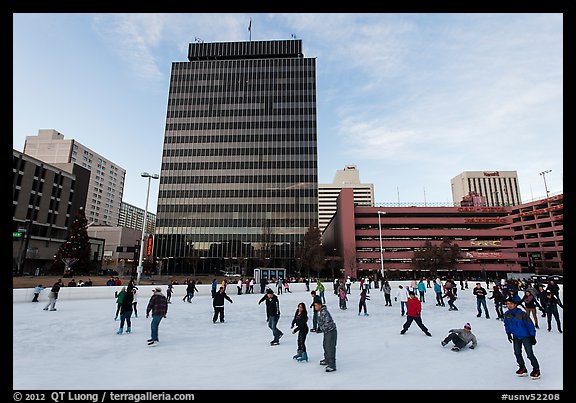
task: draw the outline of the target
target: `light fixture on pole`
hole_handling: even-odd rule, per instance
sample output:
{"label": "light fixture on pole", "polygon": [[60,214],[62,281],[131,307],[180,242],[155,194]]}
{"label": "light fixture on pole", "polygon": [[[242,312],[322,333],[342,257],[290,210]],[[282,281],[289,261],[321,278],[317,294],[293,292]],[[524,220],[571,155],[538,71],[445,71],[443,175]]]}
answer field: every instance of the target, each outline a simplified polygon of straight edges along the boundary
{"label": "light fixture on pole", "polygon": [[385,277],[384,273],[383,258],[383,249],[382,240],[381,221],[380,216],[387,213],[386,212],[378,211],[377,210],[378,215],[379,234],[380,252],[380,256],[381,274],[384,278]]}
{"label": "light fixture on pole", "polygon": [[139,256],[139,261],[137,269],[137,278],[136,282],[138,285],[143,271],[143,265],[142,265],[144,250],[144,246],[146,242],[145,236],[146,232],[146,226],[147,216],[148,204],[150,185],[151,179],[158,179],[160,175],[156,174],[149,175],[151,174],[145,172],[141,173],[141,177],[148,177],[148,183],[146,201],[144,213],[143,225],[141,237],[140,251]]}
{"label": "light fixture on pole", "polygon": [[548,191],[546,182],[545,177],[546,174],[552,172],[552,170],[545,170],[545,171],[538,173],[543,177],[545,188],[546,194],[546,198],[550,197],[549,196],[549,191]]}

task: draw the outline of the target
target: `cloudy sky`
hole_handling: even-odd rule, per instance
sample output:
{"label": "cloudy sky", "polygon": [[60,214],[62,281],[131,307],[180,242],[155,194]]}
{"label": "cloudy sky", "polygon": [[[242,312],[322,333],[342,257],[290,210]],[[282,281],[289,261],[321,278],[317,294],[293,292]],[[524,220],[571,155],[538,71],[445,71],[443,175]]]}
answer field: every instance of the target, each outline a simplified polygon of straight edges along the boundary
{"label": "cloudy sky", "polygon": [[[87,146],[127,170],[123,201],[144,208],[147,182],[139,172],[160,173],[164,129],[171,61],[187,61],[187,45],[197,39],[206,42],[249,40],[248,24],[252,18],[252,40],[289,39],[294,35],[303,41],[304,56],[317,58],[317,84],[319,183],[331,183],[336,170],[356,163],[363,182],[374,183],[376,202],[426,203],[452,201],[450,179],[464,171],[517,170],[523,202],[546,195],[541,171],[552,170],[545,178],[551,194],[563,192],[563,14],[314,14],[14,14],[13,43],[13,148],[22,151],[26,135],[35,135],[40,128],[53,128]],[[158,182],[152,182],[149,210],[156,213]]]}

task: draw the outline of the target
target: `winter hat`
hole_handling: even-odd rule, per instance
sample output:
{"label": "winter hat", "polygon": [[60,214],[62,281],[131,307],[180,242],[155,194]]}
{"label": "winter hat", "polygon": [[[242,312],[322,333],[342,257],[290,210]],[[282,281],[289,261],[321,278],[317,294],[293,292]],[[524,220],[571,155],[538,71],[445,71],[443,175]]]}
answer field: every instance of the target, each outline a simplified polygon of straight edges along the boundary
{"label": "winter hat", "polygon": [[154,292],[161,292],[162,291],[160,287],[156,287],[153,291]]}
{"label": "winter hat", "polygon": [[465,329],[471,330],[471,326],[470,323],[466,323],[464,326]]}

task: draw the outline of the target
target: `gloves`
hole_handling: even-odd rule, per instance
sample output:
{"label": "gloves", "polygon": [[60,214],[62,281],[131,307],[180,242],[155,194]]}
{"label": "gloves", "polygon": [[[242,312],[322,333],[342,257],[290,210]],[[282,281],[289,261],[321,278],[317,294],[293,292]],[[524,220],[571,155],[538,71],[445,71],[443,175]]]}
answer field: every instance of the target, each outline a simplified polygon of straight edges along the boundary
{"label": "gloves", "polygon": [[394,301],[397,302],[397,297],[396,298],[395,296]]}
{"label": "gloves", "polygon": [[513,339],[513,338],[511,333],[509,333],[507,334],[508,340],[511,344]]}
{"label": "gloves", "polygon": [[472,345],[468,348],[470,349],[474,349],[475,348],[474,345]]}
{"label": "gloves", "polygon": [[537,343],[536,338],[535,336],[531,336],[530,339],[531,345],[535,345]]}

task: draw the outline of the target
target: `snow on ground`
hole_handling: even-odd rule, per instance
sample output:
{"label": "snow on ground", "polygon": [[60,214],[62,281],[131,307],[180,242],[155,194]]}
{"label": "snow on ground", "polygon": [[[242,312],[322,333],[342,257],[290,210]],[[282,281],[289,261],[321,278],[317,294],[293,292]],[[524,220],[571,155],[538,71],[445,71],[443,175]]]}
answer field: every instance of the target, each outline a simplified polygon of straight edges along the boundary
{"label": "snow on ground", "polygon": [[[195,296],[191,304],[183,302],[181,296],[173,296],[167,316],[160,324],[158,347],[148,347],[146,341],[150,335],[150,320],[144,317],[148,295],[140,294],[138,301],[139,318],[132,318],[132,334],[116,335],[119,323],[114,321],[115,301],[106,299],[76,300],[58,299],[55,312],[43,311],[44,303],[13,303],[13,389],[133,389],[137,390],[294,389],[390,389],[563,390],[563,335],[558,333],[554,324],[552,332],[547,332],[545,318],[541,318],[534,350],[543,374],[540,381],[514,375],[517,368],[512,346],[507,340],[502,322],[495,320],[493,301],[487,300],[491,319],[476,318],[476,307],[472,289],[458,292],[457,311],[435,306],[434,292],[428,288],[421,318],[434,337],[426,337],[414,322],[405,335],[399,334],[406,317],[401,317],[399,303],[393,302],[393,307],[385,307],[383,293],[372,289],[367,303],[369,316],[357,316],[359,294],[358,283],[353,286],[346,310],[340,310],[330,284],[326,284],[327,305],[337,325],[337,372],[327,373],[318,363],[323,357],[322,334],[309,333],[306,341],[309,363],[299,363],[291,358],[296,352],[297,335],[291,334],[290,325],[298,302],[311,303],[310,294],[303,291],[280,295],[281,318],[278,327],[284,334],[279,346],[269,346],[273,334],[265,321],[265,304],[257,305],[262,294],[236,295],[236,287],[229,287],[233,304],[225,301],[225,323],[212,323],[212,298],[204,290]],[[450,328],[461,328],[469,321],[479,343],[475,350],[465,349],[457,353],[439,344]],[[393,297],[398,282],[391,282]],[[309,309],[309,327],[313,321]],[[529,371],[531,366],[524,355]]]}

